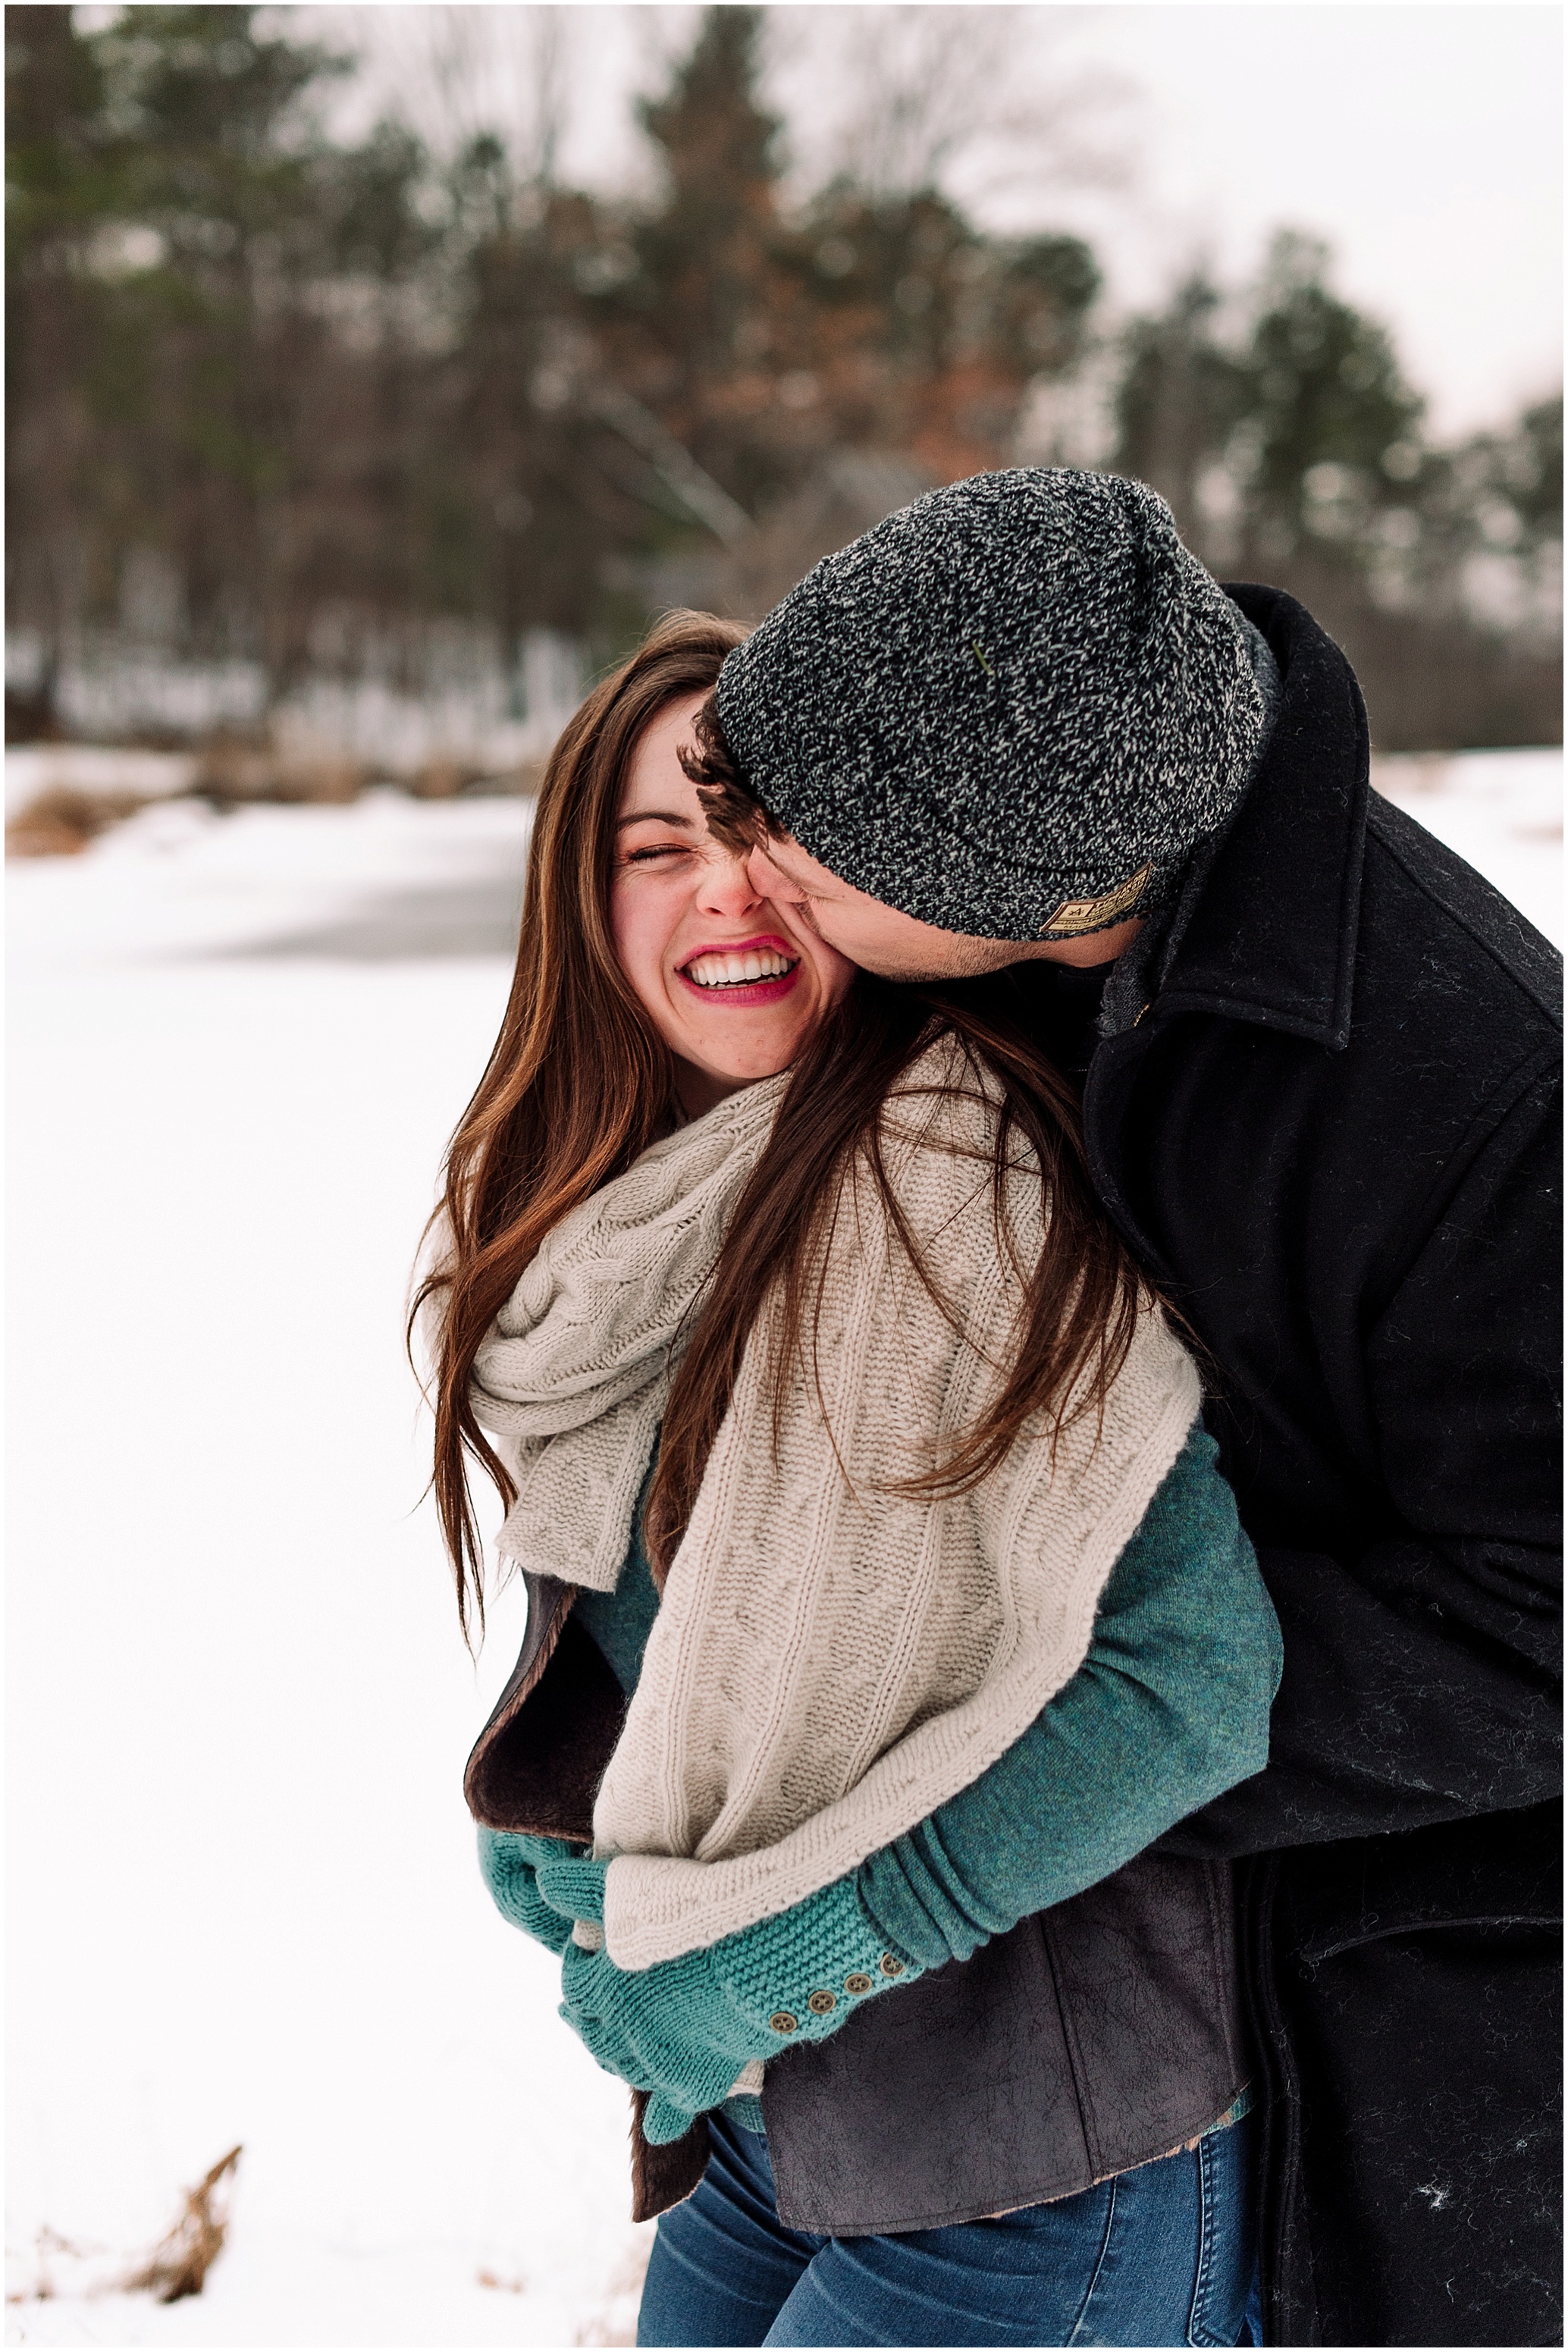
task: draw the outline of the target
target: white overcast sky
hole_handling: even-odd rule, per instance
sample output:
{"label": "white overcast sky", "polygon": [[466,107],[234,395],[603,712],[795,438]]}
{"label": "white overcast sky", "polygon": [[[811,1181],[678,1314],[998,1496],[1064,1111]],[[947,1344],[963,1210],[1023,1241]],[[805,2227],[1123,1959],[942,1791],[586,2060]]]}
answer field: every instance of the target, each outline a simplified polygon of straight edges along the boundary
{"label": "white overcast sky", "polygon": [[[1439,434],[1486,426],[1562,383],[1562,10],[1541,5],[1110,5],[917,9],[791,5],[769,12],[770,92],[787,116],[792,150],[804,174],[854,136],[868,51],[897,58],[930,89],[969,83],[952,103],[975,114],[979,133],[954,154],[950,184],[998,226],[1079,227],[1096,246],[1118,309],[1156,300],[1187,265],[1202,259],[1226,282],[1247,275],[1281,225],[1321,235],[1333,247],[1337,284],[1389,324]],[[336,104],[345,129],[392,108],[440,135],[495,123],[523,137],[534,118],[541,71],[556,76],[563,99],[562,170],[599,185],[626,184],[643,166],[630,105],[689,39],[700,12],[689,6],[449,7],[365,5],[279,9],[302,29],[361,51],[364,70]],[[1120,163],[1117,185],[1087,177],[1063,142]]]}

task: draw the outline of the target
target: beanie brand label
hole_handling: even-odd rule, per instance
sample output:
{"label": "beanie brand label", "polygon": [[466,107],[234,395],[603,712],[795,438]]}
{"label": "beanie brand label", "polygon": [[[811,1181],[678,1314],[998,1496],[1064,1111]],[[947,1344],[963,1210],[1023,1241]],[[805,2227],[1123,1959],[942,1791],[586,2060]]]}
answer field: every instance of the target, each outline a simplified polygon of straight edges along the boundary
{"label": "beanie brand label", "polygon": [[1067,938],[1104,928],[1119,917],[1130,913],[1142,897],[1153,873],[1152,861],[1148,861],[1131,877],[1098,898],[1065,900],[1040,928],[1040,937]]}

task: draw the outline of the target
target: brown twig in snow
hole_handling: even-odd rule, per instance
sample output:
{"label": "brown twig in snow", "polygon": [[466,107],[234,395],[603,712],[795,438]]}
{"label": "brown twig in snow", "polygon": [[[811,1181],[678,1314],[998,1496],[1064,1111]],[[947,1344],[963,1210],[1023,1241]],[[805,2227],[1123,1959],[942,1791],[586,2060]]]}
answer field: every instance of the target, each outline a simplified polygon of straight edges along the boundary
{"label": "brown twig in snow", "polygon": [[184,2192],[184,2208],[175,2223],[142,2266],[121,2282],[124,2292],[153,2294],[161,2303],[169,2304],[202,2293],[206,2274],[224,2247],[227,2225],[227,2198],[218,2194],[226,2180],[231,2180],[243,2148],[237,2144],[215,2164],[196,2187]]}

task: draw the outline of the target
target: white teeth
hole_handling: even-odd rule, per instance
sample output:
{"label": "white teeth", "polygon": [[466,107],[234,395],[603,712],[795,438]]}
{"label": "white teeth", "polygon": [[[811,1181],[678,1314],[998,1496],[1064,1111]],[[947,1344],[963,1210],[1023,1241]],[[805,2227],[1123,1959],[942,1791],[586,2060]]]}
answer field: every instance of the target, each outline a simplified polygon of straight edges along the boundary
{"label": "white teeth", "polygon": [[738,985],[785,975],[793,968],[795,961],[773,950],[751,950],[743,951],[715,951],[700,956],[684,968],[686,976],[701,987],[714,987]]}

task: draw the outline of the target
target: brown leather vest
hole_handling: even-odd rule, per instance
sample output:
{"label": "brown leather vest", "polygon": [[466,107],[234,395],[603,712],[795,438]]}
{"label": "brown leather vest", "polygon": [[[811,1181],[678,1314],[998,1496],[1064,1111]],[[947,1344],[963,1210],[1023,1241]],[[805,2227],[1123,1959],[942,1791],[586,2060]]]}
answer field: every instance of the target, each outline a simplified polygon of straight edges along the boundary
{"label": "brown leather vest", "polygon": [[[792,2226],[839,2237],[942,2226],[1060,2198],[1170,2152],[1226,2113],[1247,2081],[1238,2005],[1230,1866],[1148,1852],[1086,1893],[1026,1920],[976,1952],[868,2003],[830,2040],[793,2049],[769,2063],[762,2100],[781,2218]],[[589,1840],[594,1795],[620,1728],[625,1699],[595,1646],[571,1617],[575,1587],[531,1577],[529,1626],[516,1667],[468,1760],[464,1790],[475,1819],[494,1829]],[[692,2192],[708,2161],[708,2126],[700,2119],[680,2142],[660,2149],[633,2134],[634,2219],[648,2219]]]}

